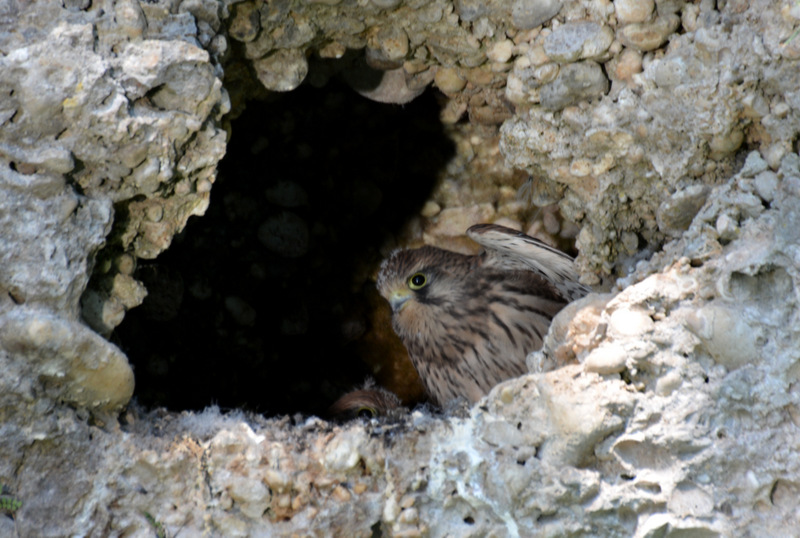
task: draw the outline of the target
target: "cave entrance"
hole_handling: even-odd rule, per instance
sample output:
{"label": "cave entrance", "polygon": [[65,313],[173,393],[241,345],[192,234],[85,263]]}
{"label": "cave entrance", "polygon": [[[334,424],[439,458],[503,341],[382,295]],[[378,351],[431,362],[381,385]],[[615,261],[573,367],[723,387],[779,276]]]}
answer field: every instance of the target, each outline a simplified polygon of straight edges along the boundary
{"label": "cave entrance", "polygon": [[455,150],[439,119],[440,106],[432,90],[404,106],[379,104],[363,98],[345,86],[332,81],[321,90],[305,85],[294,91],[247,103],[246,111],[231,122],[231,135],[205,217],[192,219],[167,251],[151,262],[140,260],[135,276],[146,284],[149,294],[143,305],[130,311],[114,336],[135,367],[137,402],[147,407],[165,407],[171,410],[197,410],[213,404],[225,408],[243,408],[266,414],[322,414],[333,401],[371,375],[363,355],[382,351],[370,347],[371,313],[376,296],[372,279],[385,250],[410,216],[418,213]]}

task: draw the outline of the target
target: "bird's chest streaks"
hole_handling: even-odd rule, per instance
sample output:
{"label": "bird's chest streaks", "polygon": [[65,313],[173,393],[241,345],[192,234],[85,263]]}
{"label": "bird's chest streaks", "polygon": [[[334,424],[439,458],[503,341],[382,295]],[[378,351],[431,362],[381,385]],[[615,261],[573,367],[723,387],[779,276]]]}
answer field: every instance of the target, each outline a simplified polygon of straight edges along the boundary
{"label": "bird's chest streaks", "polygon": [[377,279],[378,288],[393,308],[393,327],[402,340],[432,399],[440,405],[459,395],[475,402],[498,382],[524,373],[526,353],[540,348],[553,316],[569,301],[584,295],[588,291],[579,284],[572,258],[533,238],[514,230],[493,224],[479,224],[471,227],[466,234],[485,248],[481,254],[470,256],[429,246],[396,250],[383,263]]}
{"label": "bird's chest streaks", "polygon": [[525,358],[529,352],[539,349],[552,317],[564,305],[523,286],[518,282],[481,278],[473,284],[467,280],[457,301],[423,305],[427,309],[418,318],[413,331],[406,330],[401,336],[418,371],[429,393],[440,404],[459,396],[463,396],[474,402],[500,381],[526,373]]}

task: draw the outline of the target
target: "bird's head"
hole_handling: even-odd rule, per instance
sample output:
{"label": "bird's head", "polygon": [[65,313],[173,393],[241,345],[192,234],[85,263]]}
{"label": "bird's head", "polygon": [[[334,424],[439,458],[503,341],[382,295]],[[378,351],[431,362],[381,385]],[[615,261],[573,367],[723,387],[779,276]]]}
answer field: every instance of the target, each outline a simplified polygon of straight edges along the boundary
{"label": "bird's head", "polygon": [[395,322],[399,322],[410,330],[414,324],[420,322],[458,300],[463,279],[467,274],[471,257],[428,246],[417,249],[403,249],[394,251],[383,263],[378,275],[377,286],[380,293],[390,304]]}

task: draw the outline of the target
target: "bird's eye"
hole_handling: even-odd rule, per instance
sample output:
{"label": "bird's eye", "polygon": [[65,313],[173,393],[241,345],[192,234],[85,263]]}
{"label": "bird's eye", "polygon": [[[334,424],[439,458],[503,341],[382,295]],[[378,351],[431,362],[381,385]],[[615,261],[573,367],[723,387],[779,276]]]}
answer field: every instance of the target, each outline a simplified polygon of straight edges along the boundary
{"label": "bird's eye", "polygon": [[366,406],[361,406],[356,412],[356,416],[360,418],[373,418],[377,416],[377,411],[373,408]]}
{"label": "bird's eye", "polygon": [[413,290],[418,290],[425,286],[427,282],[426,276],[421,273],[415,273],[409,280],[409,287]]}

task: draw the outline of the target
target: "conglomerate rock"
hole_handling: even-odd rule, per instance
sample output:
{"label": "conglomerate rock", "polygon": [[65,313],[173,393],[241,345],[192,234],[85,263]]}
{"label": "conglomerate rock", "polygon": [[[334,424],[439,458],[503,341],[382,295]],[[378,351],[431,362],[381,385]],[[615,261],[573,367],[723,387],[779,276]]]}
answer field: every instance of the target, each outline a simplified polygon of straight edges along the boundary
{"label": "conglomerate rock", "polygon": [[[9,2],[0,6],[0,497],[14,519],[0,517],[0,535],[125,535],[158,532],[233,536],[288,535],[633,536],[789,535],[798,528],[800,418],[798,306],[800,278],[800,158],[794,145],[800,125],[800,40],[792,37],[800,18],[798,5],[765,0],[705,1],[414,1],[216,2],[212,0]],[[115,414],[131,397],[134,377],[123,353],[104,338],[146,294],[133,275],[137,259],[152,259],[165,249],[191,216],[203,214],[227,142],[223,116],[242,113],[246,99],[263,91],[289,91],[305,81],[322,87],[336,73],[372,100],[402,104],[432,83],[446,96],[441,118],[457,131],[459,119],[499,128],[499,148],[507,164],[532,176],[524,192],[538,205],[557,204],[563,216],[579,225],[579,262],[586,284],[619,278],[611,294],[590,296],[563,311],[541,351],[528,356],[532,374],[502,384],[465,415],[439,416],[420,409],[396,423],[376,421],[334,425],[315,418],[269,419],[237,413],[123,413],[121,428]],[[452,165],[409,233],[444,245],[467,221],[521,219],[509,194],[521,177],[503,166],[496,188],[483,191],[467,158]],[[266,248],[287,249],[268,226],[262,233]],[[304,245],[290,241],[290,256]]]}

